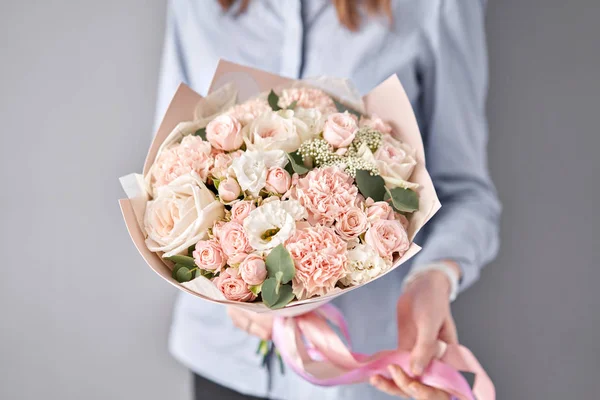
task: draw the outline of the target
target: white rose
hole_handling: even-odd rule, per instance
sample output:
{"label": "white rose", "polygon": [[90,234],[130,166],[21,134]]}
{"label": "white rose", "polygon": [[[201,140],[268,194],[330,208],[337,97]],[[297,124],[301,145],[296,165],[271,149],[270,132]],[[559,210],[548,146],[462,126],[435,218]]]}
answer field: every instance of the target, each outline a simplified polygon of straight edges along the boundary
{"label": "white rose", "polygon": [[247,151],[233,161],[231,165],[231,169],[235,175],[242,190],[249,192],[253,196],[258,196],[261,189],[263,189],[266,183],[268,168],[277,167],[283,168],[287,164],[288,160],[284,151],[280,150],[273,150],[271,151]]}
{"label": "white rose", "polygon": [[243,225],[247,235],[250,244],[255,250],[264,251],[275,247],[283,243],[295,232],[296,226],[296,221],[307,217],[306,210],[295,200],[289,200],[285,201],[277,200],[273,200],[253,210],[244,221]]}
{"label": "white rose", "polygon": [[302,121],[306,126],[306,130],[296,128],[303,142],[307,141],[315,137],[324,130],[323,128],[326,118],[319,109],[315,108],[296,108],[294,112],[294,116],[296,120]]}
{"label": "white rose", "polygon": [[350,249],[347,254],[348,258],[348,262],[346,267],[347,273],[345,277],[341,279],[341,283],[346,286],[354,286],[369,282],[370,281],[386,271],[391,267],[391,263],[381,258],[375,250],[369,246],[364,244],[357,244],[354,248]]}
{"label": "white rose", "polygon": [[247,148],[251,150],[258,150],[262,151],[273,150],[282,150],[288,153],[297,150],[302,142],[302,137],[307,135],[308,128],[304,122],[294,117],[294,111],[290,110],[282,110],[278,112],[268,112],[260,115],[245,127],[245,137]]}
{"label": "white rose", "polygon": [[383,140],[374,155],[380,175],[385,181],[387,187],[401,187],[407,189],[416,189],[420,185],[408,181],[416,165],[416,151],[407,144],[395,139],[390,135],[384,135]]}
{"label": "white rose", "polygon": [[193,244],[206,237],[208,229],[212,227],[214,222],[224,217],[224,208],[195,172],[191,172],[174,180],[167,185],[157,188],[156,197],[147,203],[144,219],[144,225],[147,235],[146,244],[150,251],[157,252],[164,252],[163,258],[182,253]]}

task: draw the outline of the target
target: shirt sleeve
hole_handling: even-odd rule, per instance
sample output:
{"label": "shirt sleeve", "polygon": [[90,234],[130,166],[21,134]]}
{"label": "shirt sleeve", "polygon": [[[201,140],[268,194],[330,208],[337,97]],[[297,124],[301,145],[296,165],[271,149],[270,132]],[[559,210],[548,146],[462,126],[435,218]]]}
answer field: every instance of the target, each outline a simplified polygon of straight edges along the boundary
{"label": "shirt sleeve", "polygon": [[180,34],[180,28],[177,16],[179,14],[178,5],[179,2],[173,0],[168,2],[167,11],[166,28],[161,61],[154,127],[156,131],[163,118],[166,111],[175,92],[181,83],[189,84],[185,63],[185,58],[182,50]]}
{"label": "shirt sleeve", "polygon": [[423,113],[426,117],[422,126],[425,145],[427,166],[440,200],[442,207],[431,222],[426,225],[423,249],[415,258],[415,265],[450,259],[457,262],[462,269],[461,292],[477,280],[481,268],[495,257],[499,246],[499,219],[501,207],[487,168],[487,142],[488,132],[485,111],[485,104],[487,93],[487,55],[484,28],[485,0],[447,0],[440,2],[439,13],[426,35],[429,51],[429,61],[423,65],[421,73]]}

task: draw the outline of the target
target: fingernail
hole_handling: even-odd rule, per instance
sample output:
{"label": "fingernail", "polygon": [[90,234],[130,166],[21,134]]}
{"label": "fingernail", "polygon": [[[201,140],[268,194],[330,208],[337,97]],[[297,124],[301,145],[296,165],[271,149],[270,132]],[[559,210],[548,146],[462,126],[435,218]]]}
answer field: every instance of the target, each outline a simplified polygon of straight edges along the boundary
{"label": "fingernail", "polygon": [[423,373],[424,367],[418,362],[413,362],[411,366],[412,373],[417,376],[419,376]]}

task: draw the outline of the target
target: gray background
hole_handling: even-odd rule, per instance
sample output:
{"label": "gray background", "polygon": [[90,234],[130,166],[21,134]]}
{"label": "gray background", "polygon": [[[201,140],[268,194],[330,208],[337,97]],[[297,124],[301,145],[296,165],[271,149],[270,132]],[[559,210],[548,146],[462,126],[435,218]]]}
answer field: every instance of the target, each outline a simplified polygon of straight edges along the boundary
{"label": "gray background", "polygon": [[[2,124],[0,152],[0,253],[3,259],[0,286],[0,399],[189,399],[189,375],[167,355],[166,344],[170,312],[175,290],[155,276],[141,261],[123,226],[116,201],[122,194],[116,177],[140,168],[151,136],[157,75],[164,23],[164,1],[23,1],[0,2],[0,120]],[[454,307],[462,341],[474,350],[495,380],[500,399],[589,399],[598,397],[600,308],[599,221],[597,210],[600,137],[600,44],[600,3],[596,0],[491,0],[488,14],[491,78],[489,109],[491,170],[504,205],[501,255],[484,273],[480,283],[459,298]]]}

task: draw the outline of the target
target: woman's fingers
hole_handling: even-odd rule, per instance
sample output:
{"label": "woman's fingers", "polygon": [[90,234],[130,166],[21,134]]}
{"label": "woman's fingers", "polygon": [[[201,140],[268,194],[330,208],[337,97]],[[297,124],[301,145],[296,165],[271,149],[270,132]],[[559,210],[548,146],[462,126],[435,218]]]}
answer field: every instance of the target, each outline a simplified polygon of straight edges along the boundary
{"label": "woman's fingers", "polygon": [[242,310],[232,307],[228,307],[227,311],[234,325],[238,328],[247,332],[252,335],[256,336],[263,340],[271,340],[272,322],[273,320],[271,316],[258,314],[250,311]]}
{"label": "woman's fingers", "polygon": [[438,352],[439,348],[437,339],[439,331],[433,324],[427,323],[417,325],[417,336],[415,345],[411,353],[411,370],[414,375],[420,376]]}
{"label": "woman's fingers", "polygon": [[456,325],[451,315],[449,315],[444,322],[440,331],[439,338],[443,341],[449,344],[458,344],[458,335]]}
{"label": "woman's fingers", "polygon": [[414,381],[408,385],[407,390],[410,396],[414,397],[417,400],[449,400],[451,399],[450,395],[438,389],[427,386],[419,382]]}
{"label": "woman's fingers", "polygon": [[396,385],[394,381],[387,379],[380,375],[376,375],[370,378],[370,383],[379,390],[393,396],[405,397],[409,398],[409,395]]}

